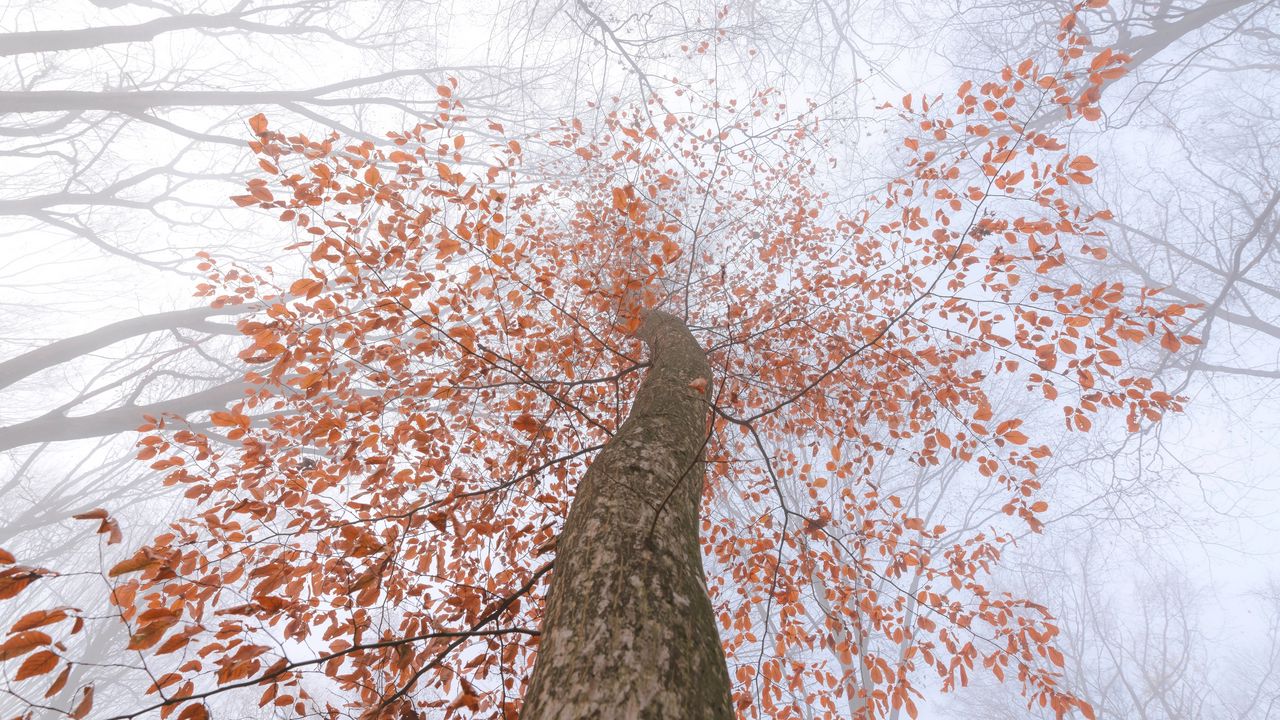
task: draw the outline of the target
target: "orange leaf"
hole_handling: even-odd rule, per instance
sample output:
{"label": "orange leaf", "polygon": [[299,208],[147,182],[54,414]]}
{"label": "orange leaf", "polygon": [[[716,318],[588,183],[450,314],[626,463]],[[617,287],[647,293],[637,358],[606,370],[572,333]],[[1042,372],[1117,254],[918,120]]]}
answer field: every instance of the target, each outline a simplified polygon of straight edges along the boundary
{"label": "orange leaf", "polygon": [[12,636],[0,646],[0,660],[8,660],[18,657],[36,648],[51,644],[52,640],[50,636],[43,632],[33,630],[18,633]]}
{"label": "orange leaf", "polygon": [[20,666],[15,676],[15,680],[22,680],[48,673],[56,667],[59,659],[58,655],[50,651],[40,651],[29,656]]}
{"label": "orange leaf", "polygon": [[70,714],[71,720],[83,720],[88,714],[92,708],[93,702],[94,688],[91,684],[81,689],[81,697]]}
{"label": "orange leaf", "polygon": [[437,244],[437,259],[442,259],[446,258],[462,249],[462,243],[451,236],[445,236]]}
{"label": "orange leaf", "polygon": [[0,599],[6,599],[14,597],[33,582],[43,576],[48,571],[42,571],[34,568],[23,566],[15,566],[0,572]]}
{"label": "orange leaf", "polygon": [[537,432],[541,426],[538,420],[528,413],[523,413],[513,421],[512,426],[516,429],[526,433],[533,434]]}
{"label": "orange leaf", "polygon": [[18,632],[37,628],[61,621],[68,616],[66,611],[62,609],[57,609],[53,610],[39,610],[28,613],[15,622],[11,629],[11,632]]}
{"label": "orange leaf", "polygon": [[1073,170],[1080,171],[1088,171],[1097,167],[1097,165],[1089,156],[1081,155],[1072,159],[1069,165]]}
{"label": "orange leaf", "polygon": [[258,135],[261,135],[266,133],[268,129],[268,121],[263,113],[258,113],[250,118],[248,122],[253,132]]}
{"label": "orange leaf", "polygon": [[455,325],[447,330],[447,334],[463,346],[463,348],[469,352],[474,352],[476,347],[477,333],[473,328],[467,325]]}
{"label": "orange leaf", "polygon": [[1049,647],[1047,649],[1050,661],[1060,667],[1064,667],[1064,658],[1061,652],[1056,647]]}
{"label": "orange leaf", "polygon": [[197,702],[186,706],[178,716],[178,720],[207,720],[209,717],[208,708],[201,702]]}
{"label": "orange leaf", "polygon": [[305,296],[309,298],[317,294],[319,289],[324,284],[313,278],[300,278],[292,283],[289,289],[289,294],[297,296]]}
{"label": "orange leaf", "polygon": [[142,625],[131,637],[127,647],[131,650],[139,650],[146,649],[156,644],[163,636],[168,629],[178,622],[179,614],[164,608],[159,608],[142,613],[141,620],[146,621],[150,613],[155,613],[154,619]]}
{"label": "orange leaf", "polygon": [[132,557],[113,566],[108,572],[108,577],[114,577],[142,570],[159,562],[141,551]]}
{"label": "orange leaf", "polygon": [[235,426],[239,424],[237,416],[230,412],[222,411],[215,411],[210,416],[210,421],[214,426],[227,427]]}
{"label": "orange leaf", "polygon": [[105,521],[98,531],[100,533],[104,532],[108,535],[107,542],[108,545],[117,544],[121,542],[123,538],[121,529],[117,520],[113,518]]}
{"label": "orange leaf", "polygon": [[188,645],[196,632],[198,632],[198,628],[192,626],[181,632],[170,637],[154,651],[154,655],[165,655],[176,651]]}
{"label": "orange leaf", "polygon": [[445,511],[439,511],[428,514],[427,519],[439,532],[445,532],[447,529],[447,521],[451,518]]}
{"label": "orange leaf", "polygon": [[46,691],[44,695],[45,698],[50,698],[58,694],[64,688],[69,677],[69,673],[71,669],[71,663],[67,663],[54,681]]}
{"label": "orange leaf", "polygon": [[1112,51],[1110,48],[1106,48],[1092,59],[1090,67],[1091,70],[1095,71],[1108,64],[1112,57]]}

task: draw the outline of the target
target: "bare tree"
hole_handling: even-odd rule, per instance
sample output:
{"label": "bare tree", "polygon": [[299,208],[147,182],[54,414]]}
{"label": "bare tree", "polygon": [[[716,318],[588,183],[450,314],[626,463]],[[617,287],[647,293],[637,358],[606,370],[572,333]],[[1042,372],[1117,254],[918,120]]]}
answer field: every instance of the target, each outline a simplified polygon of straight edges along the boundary
{"label": "bare tree", "polygon": [[[1135,718],[1141,720],[1266,720],[1280,716],[1280,600],[1273,582],[1248,593],[1221,593],[1206,583],[1192,581],[1176,565],[1147,554],[1143,565],[1129,565],[1099,537],[1077,537],[1074,550],[1063,548],[1022,573],[1016,583],[1028,590],[1035,589],[1060,612],[1068,682],[1078,694],[1092,703],[1100,719]],[[944,717],[1026,718],[1053,717],[1037,707],[1028,709],[1023,701],[993,684],[959,692]]]}
{"label": "bare tree", "polygon": [[[684,72],[717,78],[726,98],[771,87],[789,102],[811,99],[846,132],[840,201],[853,201],[891,174],[878,132],[897,121],[871,112],[872,105],[931,81],[948,94],[948,78],[999,69],[1008,53],[1052,36],[1070,2],[911,3],[835,0],[649,3],[637,0],[475,3],[463,13],[449,4],[423,2],[90,0],[69,17],[66,3],[31,0],[0,8],[0,308],[0,504],[0,545],[33,560],[75,557],[80,570],[99,568],[102,562],[70,515],[98,505],[133,509],[139,535],[180,501],[158,489],[146,468],[132,463],[132,431],[146,413],[195,415],[222,406],[242,393],[239,361],[231,350],[237,311],[208,309],[192,298],[197,249],[260,260],[271,246],[254,217],[226,202],[253,169],[244,150],[249,116],[263,111],[291,132],[338,133],[358,141],[386,142],[384,132],[435,116],[435,84],[453,76],[469,108],[511,127],[538,128],[570,115],[591,122],[614,96],[645,97]],[[1082,258],[1075,266],[1083,282],[1111,278],[1157,286],[1190,307],[1187,324],[1205,340],[1171,357],[1155,348],[1144,358],[1173,390],[1219,393],[1218,405],[1232,409],[1231,398],[1274,399],[1280,354],[1280,228],[1277,118],[1280,6],[1275,0],[1128,0],[1078,16],[1096,45],[1131,55],[1130,72],[1103,91],[1107,114],[1099,131],[1073,126],[1071,138],[1122,169],[1098,177],[1091,203],[1115,212],[1105,259]],[[1076,657],[1094,674],[1082,684],[1114,717],[1141,717],[1114,690],[1139,667],[1182,677],[1225,661],[1193,619],[1203,604],[1166,604],[1154,589],[1137,605],[1152,625],[1117,640],[1095,636],[1090,625],[1126,625],[1127,608],[1094,585],[1091,597],[1066,598],[1078,625]],[[1062,498],[1063,524],[1123,521],[1151,526],[1170,486],[1207,477],[1185,451],[1149,435],[1122,446],[1061,447],[1050,473],[1082,482],[1079,494]],[[1197,695],[1180,679],[1142,691],[1190,717],[1267,717],[1274,697],[1274,645],[1240,665],[1262,673],[1229,697]],[[929,516],[958,527],[979,527],[990,512],[981,486],[944,470],[938,476],[885,478]],[[1087,580],[1092,564],[1051,576],[1066,584]],[[1176,468],[1152,472],[1154,454]],[[1187,507],[1170,503],[1166,518]],[[1039,122],[1070,122],[1059,114]],[[1007,717],[1027,717],[1019,705]]]}

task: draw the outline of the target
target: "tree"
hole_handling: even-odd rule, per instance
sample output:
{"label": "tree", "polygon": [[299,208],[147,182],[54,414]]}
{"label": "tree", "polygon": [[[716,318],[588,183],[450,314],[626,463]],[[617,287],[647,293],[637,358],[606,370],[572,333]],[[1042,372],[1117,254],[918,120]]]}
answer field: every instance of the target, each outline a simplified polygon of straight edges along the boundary
{"label": "tree", "polygon": [[[1064,682],[1089,701],[1101,718],[1139,718],[1150,720],[1275,717],[1280,623],[1274,581],[1247,593],[1223,593],[1233,611],[1228,614],[1210,606],[1208,581],[1193,582],[1151,548],[1142,547],[1147,564],[1137,571],[1121,562],[1097,562],[1096,556],[1118,554],[1110,537],[1075,537],[1043,566],[1025,573],[1018,584],[1051,596],[1062,622],[1063,646],[1069,669]],[[1030,715],[1019,700],[998,687],[977,687],[956,696],[954,717],[1008,718],[1049,717],[1044,711]],[[1107,591],[1114,581],[1108,574],[1118,576],[1128,592]],[[1214,643],[1227,637],[1225,658],[1214,652]]]}
{"label": "tree", "polygon": [[[934,673],[946,689],[965,684],[976,667],[1017,678],[1029,699],[1061,715],[1090,707],[1058,687],[1056,629],[1045,607],[988,589],[983,580],[1012,537],[1006,515],[1035,530],[1047,508],[1036,471],[1050,452],[992,402],[991,388],[1023,384],[1063,411],[1067,429],[1087,432],[1102,409],[1124,409],[1133,431],[1181,404],[1149,379],[1125,373],[1118,349],[1155,338],[1170,351],[1193,339],[1178,330],[1184,308],[1110,282],[1086,288],[1064,272],[1081,252],[1098,257],[1096,220],[1061,197],[1063,187],[1090,182],[1094,161],[1030,126],[1042,110],[1096,118],[1097,86],[1123,72],[1124,56],[1108,50],[1086,57],[1070,16],[1062,23],[1060,68],[1024,61],[950,99],[904,97],[900,112],[930,138],[954,141],[955,153],[940,155],[908,136],[909,168],[862,211],[848,216],[826,206],[818,184],[823,127],[815,107],[793,116],[775,93],[727,104],[696,83],[609,114],[598,129],[570,120],[535,138],[506,139],[501,124],[468,119],[452,82],[438,86],[437,116],[379,145],[279,133],[260,115],[250,120],[262,173],[235,202],[270,210],[297,230],[293,267],[256,267],[206,255],[201,292],[219,309],[242,309],[246,397],[209,416],[210,432],[168,416],[149,419],[140,453],[198,508],[110,571],[112,602],[157,701],[136,711],[204,718],[211,697],[263,685],[259,702],[283,713],[511,716],[525,696],[533,718],[598,715],[593,683],[634,717],[669,715],[672,705],[769,717],[837,716],[839,699],[854,717],[915,716],[920,673]],[[889,488],[896,472],[950,462],[970,468],[957,483],[1001,490],[1004,505],[980,521],[929,522]],[[22,617],[0,648],[23,681],[70,669],[69,651],[46,628],[77,635],[92,619],[67,608]],[[0,596],[13,597],[54,573],[1,557]],[[521,140],[561,151],[528,184]],[[668,666],[693,694],[665,700]],[[588,669],[584,638],[612,643]],[[109,542],[117,531],[107,511],[93,512]],[[68,712],[88,715],[92,685]]]}
{"label": "tree", "polygon": [[[1108,124],[1095,130],[1099,142],[1130,152],[1131,161],[1112,167],[1095,200],[1115,211],[1107,229],[1109,254],[1095,273],[1109,277],[1119,273],[1135,283],[1164,288],[1170,298],[1198,308],[1194,321],[1205,344],[1188,352],[1160,359],[1188,375],[1184,388],[1196,373],[1212,376],[1203,382],[1221,382],[1229,375],[1275,380],[1277,373],[1257,358],[1271,356],[1278,333],[1274,323],[1276,234],[1272,102],[1266,90],[1274,85],[1276,4],[1268,2],[1230,0],[1225,2],[1171,3],[1135,0],[1080,17],[1081,32],[1097,44],[1130,54],[1129,73],[1106,84],[1101,90],[1111,101]],[[1061,11],[1059,2],[1018,3],[1036,22],[1032,28],[1017,28],[1018,36],[994,31],[989,17],[974,13],[963,47],[986,46],[982,53],[1007,59],[1010,51],[1051,33]],[[986,12],[1003,14],[1010,8],[992,7]],[[1261,382],[1250,389],[1258,394]]]}
{"label": "tree", "polygon": [[655,309],[645,313],[638,334],[650,348],[649,369],[633,401],[628,420],[610,437],[583,477],[556,545],[557,566],[542,625],[544,631],[522,713],[527,718],[582,718],[603,716],[733,718],[729,678],[703,571],[699,536],[708,408],[705,397],[712,376],[704,351],[679,317]]}

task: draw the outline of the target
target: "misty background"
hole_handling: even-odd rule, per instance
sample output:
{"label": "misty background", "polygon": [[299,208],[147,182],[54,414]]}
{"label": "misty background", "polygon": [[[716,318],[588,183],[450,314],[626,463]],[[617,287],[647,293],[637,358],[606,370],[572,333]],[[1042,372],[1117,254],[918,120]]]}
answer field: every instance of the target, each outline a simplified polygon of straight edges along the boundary
{"label": "misty background", "polygon": [[[613,104],[671,90],[674,78],[715,78],[727,99],[774,87],[796,107],[815,101],[840,161],[824,181],[836,207],[851,207],[902,171],[903,119],[876,107],[908,93],[950,96],[961,80],[988,76],[1026,56],[1049,57],[1066,0],[681,0],[657,4],[627,0],[343,1],[12,0],[0,7],[0,546],[30,564],[84,572],[34,598],[89,608],[101,603],[103,569],[127,556],[186,506],[132,455],[142,414],[207,412],[241,394],[235,316],[193,298],[198,250],[268,265],[287,242],[288,227],[227,201],[258,168],[246,146],[249,117],[261,111],[283,131],[387,142],[385,135],[433,116],[436,84],[455,76],[469,114],[499,120],[514,138],[575,116],[590,126]],[[1094,704],[1100,718],[1253,720],[1280,716],[1280,275],[1280,3],[1267,0],[1117,0],[1080,18],[1096,49],[1110,46],[1133,56],[1130,74],[1104,88],[1102,122],[1080,124],[1049,116],[1043,122],[1101,166],[1079,201],[1092,209],[1111,208],[1106,258],[1076,265],[1082,282],[1112,280],[1160,288],[1174,301],[1193,305],[1189,330],[1205,341],[1170,355],[1155,348],[1125,358],[1189,399],[1186,412],[1138,435],[1125,434],[1121,422],[1092,434],[1067,433],[1057,418],[1042,418],[1056,457],[1043,476],[1053,513],[1044,534],[1026,536],[995,582],[1052,608],[1062,625],[1068,689]],[[90,680],[98,684],[98,712],[135,706],[142,690],[121,666],[122,634],[89,637],[68,692]],[[979,677],[969,689],[928,699],[922,718],[1051,718],[1027,706],[1012,686]],[[106,547],[93,524],[70,516],[105,507],[123,524],[124,543]],[[0,664],[0,718],[23,706]],[[1033,415],[1036,403],[1014,387],[1005,400]],[[0,604],[0,626],[24,613],[25,602]]]}

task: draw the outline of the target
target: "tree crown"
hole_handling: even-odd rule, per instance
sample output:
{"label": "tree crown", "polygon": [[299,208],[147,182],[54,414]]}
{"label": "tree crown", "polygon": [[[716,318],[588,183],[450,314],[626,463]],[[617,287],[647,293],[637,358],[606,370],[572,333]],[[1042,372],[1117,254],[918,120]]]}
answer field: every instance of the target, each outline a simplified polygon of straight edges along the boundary
{"label": "tree crown", "polygon": [[[243,319],[246,398],[196,424],[155,417],[143,429],[140,457],[184,490],[195,510],[106,574],[131,649],[154,674],[155,709],[187,720],[207,716],[206,699],[233,689],[263,688],[258,704],[297,714],[500,717],[517,711],[560,525],[585,465],[620,423],[646,363],[634,332],[649,309],[680,316],[707,350],[714,376],[703,392],[714,413],[706,441],[709,468],[702,542],[741,715],[803,718],[805,708],[880,718],[901,707],[914,718],[921,675],[935,675],[946,689],[965,684],[975,668],[1017,677],[1030,701],[1091,716],[1090,708],[1058,687],[1056,632],[1047,608],[988,588],[989,571],[1021,529],[1040,530],[1046,511],[1039,473],[1052,451],[1003,410],[996,389],[1021,385],[1062,410],[1067,429],[1088,432],[1103,409],[1124,410],[1129,430],[1179,407],[1180,400],[1125,370],[1124,348],[1156,338],[1169,350],[1195,340],[1176,331],[1184,309],[1118,283],[1085,283],[1071,271],[1074,253],[1097,255],[1098,218],[1069,199],[1068,187],[1089,183],[1094,162],[1034,127],[1042,112],[1098,117],[1096,87],[1123,70],[1124,57],[1107,51],[1087,59],[1070,18],[1063,23],[1061,67],[1050,71],[1028,60],[981,84],[965,82],[952,97],[904,98],[898,110],[919,131],[904,140],[908,169],[856,212],[841,212],[820,188],[823,127],[815,108],[793,116],[771,92],[725,107],[660,99],[608,113],[594,129],[571,119],[532,139],[549,160],[530,168],[523,145],[496,123],[469,119],[456,81],[439,85],[439,118],[394,136],[396,150],[279,133],[260,114],[250,120],[263,173],[235,203],[267,209],[296,228],[295,255],[278,267],[252,268],[204,255],[202,297],[256,308]],[[85,619],[71,608],[28,614],[0,646],[4,659],[21,659],[19,681],[58,671],[50,696],[66,682],[71,661],[42,627]],[[11,597],[48,572],[3,557],[2,596]],[[937,501],[958,489],[981,500],[952,513]],[[84,718],[93,699],[90,686],[69,713]],[[104,511],[91,515],[114,540],[118,530]]]}

